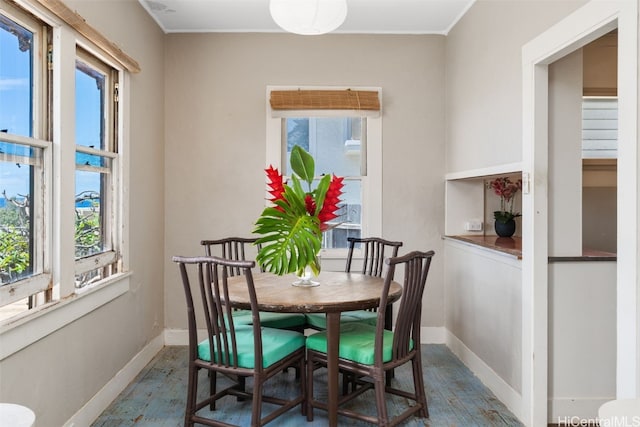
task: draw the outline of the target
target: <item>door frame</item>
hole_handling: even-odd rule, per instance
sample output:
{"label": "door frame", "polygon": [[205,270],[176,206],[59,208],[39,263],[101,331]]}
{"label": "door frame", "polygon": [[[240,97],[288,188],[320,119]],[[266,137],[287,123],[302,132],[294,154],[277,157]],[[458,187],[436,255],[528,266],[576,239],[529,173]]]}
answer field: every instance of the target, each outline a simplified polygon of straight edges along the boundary
{"label": "door frame", "polygon": [[588,3],[525,45],[522,50],[523,98],[522,154],[523,188],[522,206],[523,216],[522,304],[523,311],[522,376],[523,422],[533,426],[546,425],[548,416],[548,197],[548,65],[571,53],[614,29],[618,28],[618,99],[619,103],[617,241],[617,342],[616,393],[618,398],[640,397],[640,342],[637,325],[640,321],[640,303],[638,257],[640,226],[638,203],[638,99],[638,6],[637,0],[593,0]]}

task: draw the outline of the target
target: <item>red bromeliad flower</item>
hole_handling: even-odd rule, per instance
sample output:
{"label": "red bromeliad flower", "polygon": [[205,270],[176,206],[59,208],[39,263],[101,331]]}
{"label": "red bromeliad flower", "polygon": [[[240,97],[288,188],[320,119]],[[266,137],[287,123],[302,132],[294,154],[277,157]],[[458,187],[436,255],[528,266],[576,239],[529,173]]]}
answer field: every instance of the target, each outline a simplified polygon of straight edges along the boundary
{"label": "red bromeliad flower", "polygon": [[321,223],[321,230],[324,231],[327,229],[326,221],[327,222],[338,217],[335,213],[339,208],[337,203],[340,203],[340,195],[343,194],[342,189],[344,185],[342,180],[345,178],[333,175],[332,179],[329,185],[322,208],[318,215],[318,217]]}
{"label": "red bromeliad flower", "polygon": [[314,215],[315,213],[316,207],[316,203],[314,199],[311,194],[306,194],[305,198],[305,202],[306,210],[309,215]]}
{"label": "red bromeliad flower", "polygon": [[268,192],[273,206],[267,206],[256,222],[254,233],[264,235],[255,241],[257,245],[261,245],[256,260],[264,270],[280,275],[294,272],[299,276],[304,275],[306,267],[310,268],[314,274],[318,274],[320,270],[318,255],[322,247],[322,233],[337,225],[328,225],[328,222],[338,217],[337,213],[343,186],[343,178],[328,174],[316,179],[314,159],[308,152],[296,144],[291,150],[290,161],[292,173],[290,177],[291,184],[286,183],[278,170],[271,165],[266,169]]}
{"label": "red bromeliad flower", "polygon": [[284,186],[283,177],[278,170],[274,168],[271,164],[265,171],[269,180],[268,186],[272,189],[268,193],[272,195],[271,202],[275,202],[277,200],[284,200]]}

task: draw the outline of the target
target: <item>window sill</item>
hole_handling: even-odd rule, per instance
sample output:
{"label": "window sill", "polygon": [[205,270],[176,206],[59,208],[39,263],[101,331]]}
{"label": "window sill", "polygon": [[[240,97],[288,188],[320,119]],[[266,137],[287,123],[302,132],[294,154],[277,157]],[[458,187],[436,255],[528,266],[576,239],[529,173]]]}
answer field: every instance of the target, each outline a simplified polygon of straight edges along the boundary
{"label": "window sill", "polygon": [[37,341],[49,335],[129,291],[131,272],[116,275],[99,284],[86,289],[79,290],[77,293],[59,301],[44,305],[23,315],[8,319],[0,325],[0,361],[25,348]]}

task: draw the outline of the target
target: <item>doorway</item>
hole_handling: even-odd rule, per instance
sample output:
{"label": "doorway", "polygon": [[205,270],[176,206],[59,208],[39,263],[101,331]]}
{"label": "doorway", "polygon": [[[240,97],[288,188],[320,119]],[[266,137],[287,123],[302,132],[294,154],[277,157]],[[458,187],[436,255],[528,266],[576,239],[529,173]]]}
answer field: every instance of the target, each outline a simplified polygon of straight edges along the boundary
{"label": "doorway", "polygon": [[637,326],[640,302],[637,288],[638,210],[637,206],[638,158],[637,146],[638,78],[637,44],[638,40],[638,2],[608,2],[592,1],[523,47],[523,180],[527,180],[523,186],[527,191],[523,193],[523,267],[522,271],[523,315],[523,395],[525,420],[528,425],[546,425],[548,420],[548,308],[549,200],[548,176],[549,170],[549,110],[549,65],[617,28],[619,40],[618,64],[619,112],[619,146],[617,220],[626,230],[617,232],[618,259],[617,266],[617,319],[616,394],[618,398],[637,396],[640,383]]}

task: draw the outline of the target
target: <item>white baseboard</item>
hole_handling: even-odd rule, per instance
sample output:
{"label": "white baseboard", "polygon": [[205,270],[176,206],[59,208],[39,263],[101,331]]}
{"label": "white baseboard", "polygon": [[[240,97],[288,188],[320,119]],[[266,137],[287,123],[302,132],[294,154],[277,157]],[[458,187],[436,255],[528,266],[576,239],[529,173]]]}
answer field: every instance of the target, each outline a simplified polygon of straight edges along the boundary
{"label": "white baseboard", "polygon": [[499,376],[496,372],[474,353],[461,341],[449,331],[445,329],[446,339],[445,343],[458,358],[480,379],[482,383],[492,391],[500,401],[504,403],[513,414],[524,423],[523,418],[524,412],[524,403],[521,394],[515,390]]}
{"label": "white baseboard", "polygon": [[615,399],[615,395],[611,397],[601,398],[550,398],[548,402],[548,423],[571,425],[595,425],[595,423],[586,423],[589,421],[595,421],[598,417],[598,410],[602,404]]}
{"label": "white baseboard", "polygon": [[142,370],[164,346],[164,336],[160,334],[150,342],[137,354],[95,395],[77,412],[64,424],[64,427],[82,427],[91,425],[98,417]]}

